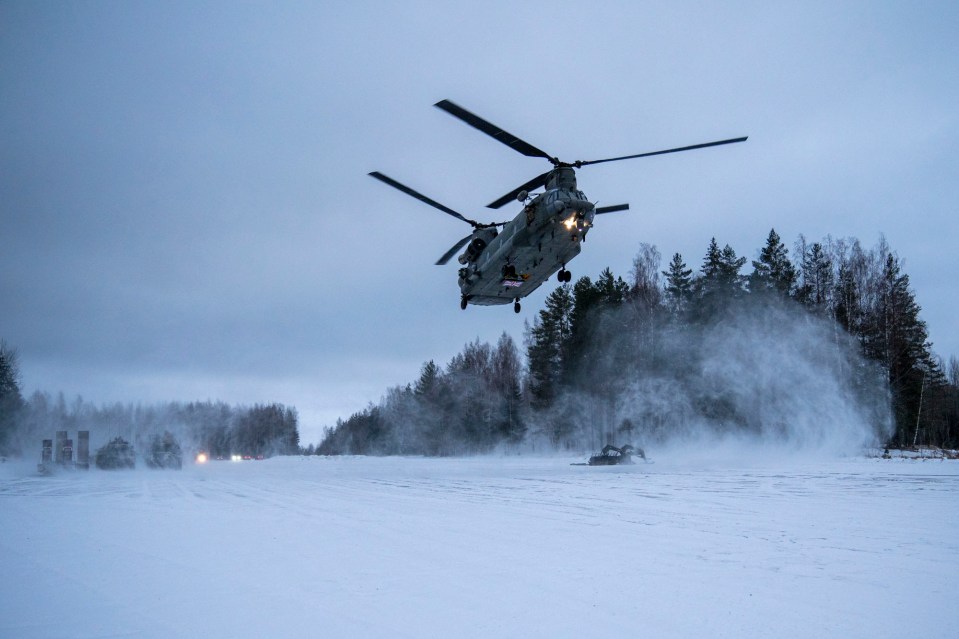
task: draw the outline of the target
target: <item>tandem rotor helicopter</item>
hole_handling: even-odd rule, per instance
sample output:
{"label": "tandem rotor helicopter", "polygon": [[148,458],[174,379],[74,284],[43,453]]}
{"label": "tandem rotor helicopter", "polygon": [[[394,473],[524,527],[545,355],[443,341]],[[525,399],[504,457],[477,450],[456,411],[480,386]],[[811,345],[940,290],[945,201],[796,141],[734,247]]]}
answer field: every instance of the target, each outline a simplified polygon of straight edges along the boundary
{"label": "tandem rotor helicopter", "polygon": [[[442,100],[434,105],[524,155],[546,159],[554,167],[488,204],[488,208],[497,209],[514,200],[525,205],[518,215],[508,222],[484,223],[470,219],[376,170],[369,175],[417,199],[473,226],[474,231],[453,245],[435,264],[444,265],[465,245],[466,249],[457,259],[462,266],[458,271],[462,310],[469,305],[495,305],[513,303],[516,314],[521,310],[520,299],[530,294],[555,272],[559,282],[571,282],[572,276],[565,266],[581,252],[581,245],[593,224],[595,215],[627,210],[629,204],[595,207],[577,187],[575,169],[590,165],[743,142],[748,137],[742,137],[618,157],[568,163],[558,159],[448,100]],[[545,192],[535,195],[530,192],[545,186]]]}

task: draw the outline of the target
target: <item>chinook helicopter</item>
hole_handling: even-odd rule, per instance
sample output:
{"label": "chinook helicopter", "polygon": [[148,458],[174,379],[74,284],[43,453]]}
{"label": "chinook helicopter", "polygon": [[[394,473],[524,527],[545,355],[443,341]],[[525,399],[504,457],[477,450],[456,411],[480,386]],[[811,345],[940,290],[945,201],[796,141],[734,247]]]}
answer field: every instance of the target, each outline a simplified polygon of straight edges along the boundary
{"label": "chinook helicopter", "polygon": [[[581,252],[581,246],[597,215],[628,210],[628,204],[596,207],[577,186],[575,170],[587,165],[645,157],[741,142],[748,138],[742,137],[618,157],[568,163],[558,159],[448,100],[442,100],[434,105],[524,155],[546,159],[552,164],[552,168],[490,203],[487,208],[498,209],[512,201],[518,201],[525,206],[511,221],[486,223],[470,219],[452,209],[377,171],[368,174],[396,189],[473,226],[473,232],[460,240],[436,261],[436,265],[445,265],[454,254],[466,245],[466,250],[456,259],[462,265],[458,272],[462,310],[469,305],[495,305],[513,303],[516,314],[521,310],[520,299],[530,294],[555,273],[559,282],[571,282],[572,274],[565,266]],[[530,192],[543,187],[545,191],[534,196]]]}

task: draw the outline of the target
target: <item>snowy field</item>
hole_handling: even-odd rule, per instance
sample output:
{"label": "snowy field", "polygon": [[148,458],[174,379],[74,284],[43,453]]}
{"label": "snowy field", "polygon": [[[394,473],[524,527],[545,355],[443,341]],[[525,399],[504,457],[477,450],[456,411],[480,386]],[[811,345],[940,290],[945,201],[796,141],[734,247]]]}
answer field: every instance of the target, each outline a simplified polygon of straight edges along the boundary
{"label": "snowy field", "polygon": [[959,461],[739,457],[682,459],[661,451],[653,464],[602,468],[569,465],[583,457],[431,459],[411,458],[278,458],[264,461],[214,462],[177,471],[85,472],[39,477],[27,465],[0,464],[0,638],[215,637],[958,637],[959,628]]}

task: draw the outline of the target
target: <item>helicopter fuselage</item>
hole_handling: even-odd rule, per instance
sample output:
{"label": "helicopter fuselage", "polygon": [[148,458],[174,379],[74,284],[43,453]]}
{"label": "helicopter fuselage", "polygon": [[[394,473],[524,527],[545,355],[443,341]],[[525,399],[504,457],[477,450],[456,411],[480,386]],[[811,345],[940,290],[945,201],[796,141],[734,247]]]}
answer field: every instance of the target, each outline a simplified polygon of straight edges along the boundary
{"label": "helicopter fuselage", "polygon": [[466,250],[458,259],[463,266],[459,272],[459,283],[463,299],[470,304],[481,305],[507,304],[529,295],[554,273],[565,269],[565,265],[580,253],[581,245],[593,223],[595,207],[576,186],[572,168],[560,168],[555,171],[555,178],[551,178],[546,191],[528,201],[520,212],[497,233],[495,228],[478,229]]}
{"label": "helicopter fuselage", "polygon": [[[742,142],[746,137],[734,138],[655,151],[594,160],[580,160],[570,163],[553,156],[448,100],[440,100],[435,106],[527,157],[534,157],[548,160],[553,168],[518,187],[490,203],[487,208],[497,209],[514,201],[522,202],[524,208],[509,222],[484,223],[470,218],[377,171],[369,172],[370,176],[416,199],[472,226],[474,231],[454,244],[435,264],[444,265],[465,245],[465,251],[457,257],[460,265],[458,280],[461,291],[461,308],[466,309],[468,305],[498,305],[514,302],[514,311],[520,313],[520,299],[531,294],[556,271],[560,282],[571,282],[571,274],[565,267],[578,254],[596,215],[628,210],[628,203],[596,208],[577,187],[575,170],[588,165],[646,157]],[[530,197],[530,191],[544,188],[546,192]]]}

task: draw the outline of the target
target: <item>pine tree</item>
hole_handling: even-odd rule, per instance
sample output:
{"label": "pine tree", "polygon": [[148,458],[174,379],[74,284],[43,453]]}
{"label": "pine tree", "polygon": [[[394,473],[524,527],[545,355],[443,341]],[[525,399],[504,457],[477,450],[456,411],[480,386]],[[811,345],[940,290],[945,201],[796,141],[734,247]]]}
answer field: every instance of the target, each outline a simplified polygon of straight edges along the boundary
{"label": "pine tree", "polygon": [[746,261],[746,257],[738,257],[733,249],[727,244],[721,251],[714,237],[712,238],[700,271],[700,276],[693,283],[697,304],[694,313],[699,320],[706,320],[738,299],[742,292],[743,278],[740,271]]}
{"label": "pine tree", "polygon": [[719,248],[715,237],[712,237],[702,264],[700,271],[702,285],[707,287],[714,284],[719,280],[722,267],[722,252]]}
{"label": "pine tree", "polygon": [[621,277],[615,277],[609,268],[605,268],[602,272],[596,282],[595,287],[600,305],[607,307],[614,307],[623,303],[629,291],[629,287]]}
{"label": "pine tree", "polygon": [[700,276],[695,282],[695,287],[701,297],[708,297],[717,293],[724,297],[730,297],[742,287],[742,278],[739,272],[746,261],[745,257],[740,258],[728,244],[720,251],[715,238],[712,238],[700,271]]}
{"label": "pine tree", "polygon": [[591,315],[593,311],[600,303],[600,292],[587,275],[583,276],[576,281],[572,288],[571,295],[571,307],[569,315],[570,321],[570,337],[567,355],[572,356],[573,352],[577,351],[579,346],[586,341],[590,331]]}
{"label": "pine tree", "polygon": [[836,302],[834,314],[836,320],[849,335],[860,336],[863,319],[863,315],[861,301],[861,297],[854,274],[853,267],[844,255],[840,255],[840,260],[836,279],[835,292]]}
{"label": "pine tree", "polygon": [[664,290],[667,307],[674,317],[681,316],[688,308],[691,299],[693,287],[692,270],[687,267],[680,253],[675,253],[667,271],[661,272],[666,279]]}
{"label": "pine tree", "polygon": [[821,315],[825,315],[832,302],[832,295],[834,288],[833,265],[822,244],[817,242],[807,247],[804,237],[800,236],[800,264],[798,284],[795,290],[795,298],[808,308]]}
{"label": "pine tree", "polygon": [[0,340],[0,455],[21,452],[12,449],[12,436],[18,425],[25,404],[21,394],[19,382],[19,365],[17,353],[14,349],[8,347],[4,341]]}
{"label": "pine tree", "polygon": [[527,328],[527,360],[530,395],[531,403],[538,408],[544,408],[550,405],[558,393],[564,369],[568,364],[570,340],[572,332],[573,299],[569,286],[565,285],[557,288],[547,297],[544,309],[540,311],[532,326]]}
{"label": "pine tree", "polygon": [[580,374],[594,364],[586,360],[586,351],[601,349],[604,341],[608,339],[611,332],[620,332],[623,328],[621,316],[617,316],[620,321],[614,328],[607,325],[611,312],[623,305],[629,293],[629,287],[621,277],[614,276],[610,269],[606,267],[593,284],[587,276],[579,279],[573,288],[573,306],[570,317],[571,334],[566,351],[566,362],[564,366],[564,379],[569,383],[583,383]]}
{"label": "pine tree", "polygon": [[797,278],[797,273],[788,256],[788,251],[775,230],[771,229],[764,247],[760,252],[759,261],[753,260],[752,265],[755,271],[748,277],[750,291],[754,293],[777,292],[785,296],[790,294]]}
{"label": "pine tree", "polygon": [[743,279],[740,272],[747,260],[745,257],[737,257],[736,253],[728,243],[722,250],[721,256],[719,277],[722,290],[732,296],[742,291]]}
{"label": "pine tree", "polygon": [[438,382],[439,374],[439,369],[433,360],[430,360],[423,365],[420,376],[415,385],[414,392],[417,398],[430,398],[434,397]]}
{"label": "pine tree", "polygon": [[878,304],[874,311],[873,321],[869,323],[874,331],[870,344],[872,357],[881,362],[887,371],[892,394],[899,444],[909,442],[910,425],[916,422],[920,408],[919,404],[925,384],[940,385],[943,380],[941,371],[931,355],[926,324],[919,317],[920,308],[909,286],[909,276],[902,273],[898,258],[890,252],[886,257],[879,286]]}

